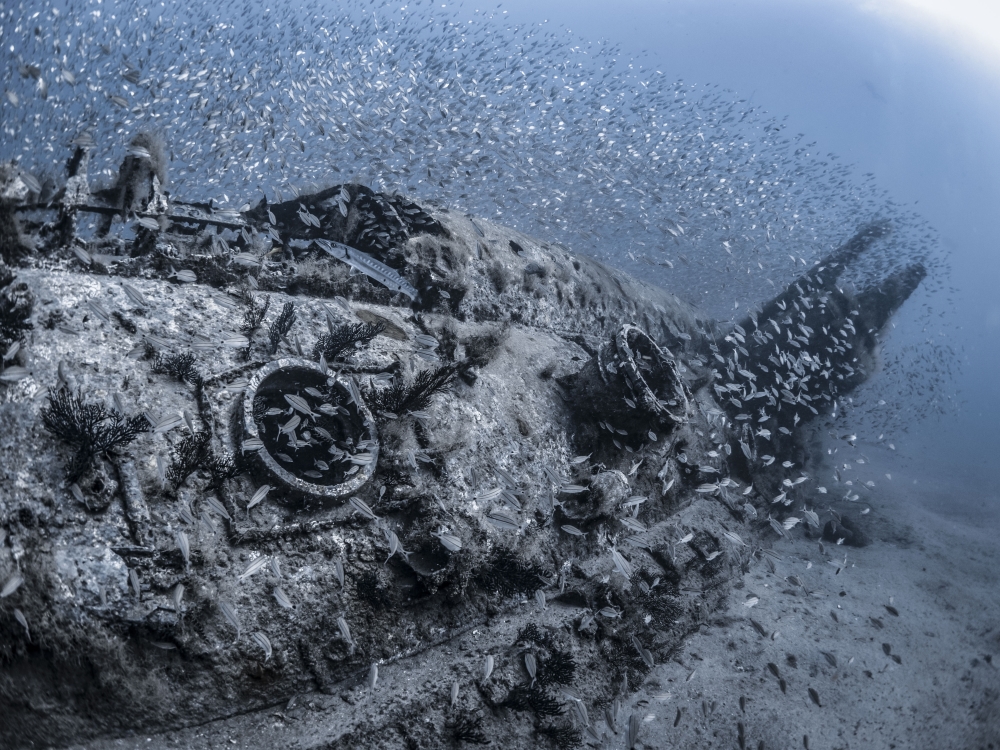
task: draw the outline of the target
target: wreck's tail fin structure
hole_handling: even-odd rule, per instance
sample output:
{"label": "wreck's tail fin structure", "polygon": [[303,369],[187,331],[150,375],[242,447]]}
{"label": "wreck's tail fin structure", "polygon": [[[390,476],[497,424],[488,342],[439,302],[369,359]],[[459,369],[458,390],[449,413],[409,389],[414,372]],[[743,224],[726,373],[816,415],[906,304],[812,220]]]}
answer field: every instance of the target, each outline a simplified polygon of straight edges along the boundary
{"label": "wreck's tail fin structure", "polygon": [[839,399],[865,382],[874,373],[880,332],[927,275],[925,266],[917,261],[854,294],[837,285],[840,275],[892,229],[886,221],[863,226],[853,237],[763,306],[759,315],[752,314],[733,327],[720,346],[710,345],[714,360],[720,363],[714,388],[728,414],[739,426],[740,437],[751,473],[767,464],[767,456],[791,449],[794,429],[819,415],[834,411]]}
{"label": "wreck's tail fin structure", "polygon": [[[759,318],[764,320],[784,314],[787,307],[806,294],[822,292],[836,292],[838,280],[845,270],[871,248],[874,243],[890,234],[893,229],[888,221],[875,221],[862,226],[851,238],[835,251],[816,263],[809,271],[787,287],[779,294],[763,305]],[[748,329],[754,326],[753,320],[748,317],[740,322],[741,326]]]}

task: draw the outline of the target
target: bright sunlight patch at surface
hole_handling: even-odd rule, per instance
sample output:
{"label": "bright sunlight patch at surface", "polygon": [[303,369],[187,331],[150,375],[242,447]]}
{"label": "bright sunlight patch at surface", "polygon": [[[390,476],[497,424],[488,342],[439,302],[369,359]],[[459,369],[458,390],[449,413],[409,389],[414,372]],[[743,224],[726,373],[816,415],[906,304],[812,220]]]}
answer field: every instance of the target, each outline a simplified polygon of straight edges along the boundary
{"label": "bright sunlight patch at surface", "polygon": [[984,63],[996,73],[1000,73],[1000,4],[990,0],[870,0],[861,4],[864,10],[902,20],[943,41],[956,51],[971,58],[975,63]]}

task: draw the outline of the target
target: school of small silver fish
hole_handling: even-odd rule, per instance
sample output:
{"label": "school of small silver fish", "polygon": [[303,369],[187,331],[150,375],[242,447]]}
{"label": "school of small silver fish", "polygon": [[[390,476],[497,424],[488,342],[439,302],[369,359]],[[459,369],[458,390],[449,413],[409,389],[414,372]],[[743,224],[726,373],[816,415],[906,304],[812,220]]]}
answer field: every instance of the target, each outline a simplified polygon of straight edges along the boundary
{"label": "school of small silver fish", "polygon": [[[18,3],[0,11],[0,39],[11,61],[0,74],[3,137],[0,158],[19,158],[43,192],[48,173],[58,172],[69,141],[94,143],[97,162],[117,164],[131,134],[144,127],[163,134],[170,147],[171,190],[190,199],[245,200],[249,185],[279,198],[323,184],[354,179],[456,208],[566,243],[668,288],[683,290],[691,302],[723,319],[765,298],[834,246],[858,223],[877,217],[894,220],[895,230],[878,253],[852,269],[858,279],[916,257],[936,269],[946,261],[927,223],[879,189],[871,172],[859,178],[833,154],[824,154],[802,133],[790,134],[783,122],[718,87],[685,84],[605,41],[585,42],[547,24],[512,23],[502,4],[490,9],[423,1],[330,9],[318,2],[273,9],[247,2],[230,8],[181,3],[158,8],[139,2]],[[923,395],[913,405],[928,412],[946,408],[950,361],[948,343],[936,335],[893,352],[867,408],[875,425],[901,421],[895,409],[875,405],[904,386]],[[940,311],[937,303],[920,313],[920,326],[929,326]],[[924,289],[941,290],[941,275],[932,271]]]}

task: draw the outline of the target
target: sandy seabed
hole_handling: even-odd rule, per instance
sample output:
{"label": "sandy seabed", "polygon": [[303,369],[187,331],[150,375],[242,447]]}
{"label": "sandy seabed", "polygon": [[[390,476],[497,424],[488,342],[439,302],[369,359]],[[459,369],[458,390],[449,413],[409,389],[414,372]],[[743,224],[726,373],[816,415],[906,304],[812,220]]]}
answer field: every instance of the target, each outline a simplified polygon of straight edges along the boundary
{"label": "sandy seabed", "polygon": [[[647,748],[739,748],[739,722],[744,725],[745,747],[778,748],[983,750],[1000,747],[1000,545],[1000,500],[995,489],[929,473],[928,468],[902,467],[898,456],[858,447],[869,459],[854,470],[854,487],[870,480],[877,484],[856,503],[829,502],[835,510],[856,512],[871,507],[865,518],[873,543],[861,549],[823,545],[798,533],[773,545],[783,559],[775,563],[776,575],[758,565],[744,577],[744,588],[732,591],[728,610],[686,642],[674,663],[662,665],[633,699],[633,709],[645,717],[641,738]],[[751,616],[770,634],[764,637],[752,627]],[[791,585],[786,577],[795,576],[803,585]],[[828,561],[844,563],[839,570]]]}

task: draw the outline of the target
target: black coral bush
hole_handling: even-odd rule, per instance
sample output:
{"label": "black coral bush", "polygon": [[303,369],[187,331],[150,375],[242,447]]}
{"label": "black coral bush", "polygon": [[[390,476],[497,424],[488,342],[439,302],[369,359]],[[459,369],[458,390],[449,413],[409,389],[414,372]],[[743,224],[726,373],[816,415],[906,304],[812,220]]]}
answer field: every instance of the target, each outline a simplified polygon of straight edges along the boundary
{"label": "black coral bush", "polygon": [[270,295],[263,295],[263,302],[260,297],[255,297],[247,290],[241,297],[244,305],[244,316],[243,321],[240,326],[240,330],[249,337],[253,335],[261,325],[265,317],[270,305]]}
{"label": "black coral bush", "polygon": [[147,354],[153,355],[152,370],[157,373],[170,375],[180,381],[198,385],[203,381],[203,377],[195,366],[195,356],[190,353],[184,353],[172,355],[167,355],[157,352],[147,343]]}
{"label": "black coral bush", "polygon": [[555,716],[563,715],[564,711],[559,700],[540,687],[534,686],[516,685],[508,694],[502,705],[520,711],[533,711],[538,717]]}
{"label": "black coral bush", "polygon": [[313,349],[313,359],[319,361],[321,354],[327,362],[331,362],[347,349],[352,348],[358,343],[366,344],[385,329],[385,323],[360,323],[358,324],[347,324],[334,328],[330,333],[321,335]]}
{"label": "black coral bush", "polygon": [[421,371],[411,384],[397,383],[383,389],[373,389],[365,393],[365,400],[375,412],[389,412],[397,415],[409,411],[423,410],[429,405],[434,394],[449,389],[458,371],[458,365],[450,364],[431,370]]}
{"label": "black coral bush", "polygon": [[171,462],[167,472],[167,478],[175,490],[193,473],[199,468],[208,465],[212,458],[212,453],[209,434],[205,432],[197,432],[184,438],[172,451]]}
{"label": "black coral bush", "polygon": [[458,742],[463,742],[471,744],[486,745],[491,744],[482,728],[482,717],[475,715],[462,715],[445,725],[450,729],[453,739]]}
{"label": "black coral bush", "polygon": [[79,393],[75,397],[65,390],[48,397],[48,405],[41,410],[43,425],[52,435],[74,447],[76,451],[66,470],[66,479],[72,483],[83,476],[90,468],[95,457],[112,449],[129,444],[141,433],[148,431],[150,425],[143,415],[127,417],[114,411],[109,411],[103,404],[87,403]]}
{"label": "black coral bush", "polygon": [[541,735],[549,738],[559,750],[569,750],[580,746],[583,741],[583,734],[581,730],[568,724],[559,725],[540,726],[537,731]]}
{"label": "black coral bush", "polygon": [[181,440],[172,452],[170,465],[167,470],[167,478],[175,492],[185,482],[190,475],[199,469],[205,469],[212,475],[212,485],[217,486],[236,475],[241,469],[240,463],[230,454],[217,455],[211,445],[211,435],[206,432],[195,432]]}
{"label": "black coral bush", "polygon": [[279,343],[289,332],[296,319],[295,307],[293,303],[289,302],[284,304],[281,312],[269,329],[270,354],[274,355],[277,351]]}
{"label": "black coral bush", "polygon": [[[546,578],[552,573],[539,566],[522,560],[512,551],[501,547],[496,550],[477,575],[477,582],[482,589],[490,594],[498,593],[506,597],[516,594],[531,595],[542,586],[542,578]],[[534,632],[538,632],[536,626]]]}

